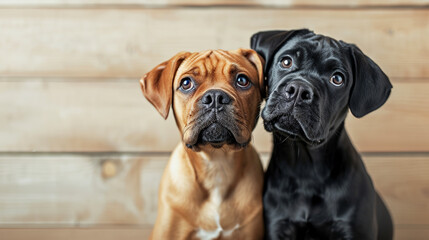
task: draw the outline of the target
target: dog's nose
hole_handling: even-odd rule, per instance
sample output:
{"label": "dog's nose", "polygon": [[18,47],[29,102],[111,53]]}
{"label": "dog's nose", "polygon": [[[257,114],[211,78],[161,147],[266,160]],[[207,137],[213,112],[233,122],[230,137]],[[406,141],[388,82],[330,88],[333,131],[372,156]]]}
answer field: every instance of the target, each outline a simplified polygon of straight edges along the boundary
{"label": "dog's nose", "polygon": [[295,99],[298,103],[299,102],[311,103],[313,99],[314,95],[314,93],[312,89],[308,84],[294,81],[296,82],[292,82],[287,85],[285,90],[286,98],[291,101]]}
{"label": "dog's nose", "polygon": [[231,98],[228,94],[221,90],[208,90],[203,96],[201,100],[201,102],[205,107],[210,108],[215,108],[221,111],[222,107],[231,103]]}

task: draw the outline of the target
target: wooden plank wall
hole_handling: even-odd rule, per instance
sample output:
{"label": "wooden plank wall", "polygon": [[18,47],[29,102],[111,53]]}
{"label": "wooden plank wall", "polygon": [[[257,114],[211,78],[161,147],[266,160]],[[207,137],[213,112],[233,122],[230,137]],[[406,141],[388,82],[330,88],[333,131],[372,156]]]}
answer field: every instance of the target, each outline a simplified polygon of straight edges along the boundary
{"label": "wooden plank wall", "polygon": [[[336,0],[288,0],[211,0],[198,2],[186,0],[0,0],[0,239],[146,239],[156,216],[157,194],[159,181],[170,152],[180,139],[172,117],[165,122],[142,96],[138,81],[141,76],[157,64],[184,50],[195,51],[207,49],[248,47],[251,34],[259,30],[276,29],[309,28],[321,33],[356,44],[382,67],[393,82],[394,88],[389,101],[379,110],[361,119],[356,119],[350,115],[347,120],[347,128],[356,146],[363,154],[365,163],[377,187],[392,211],[396,228],[396,240],[428,239],[429,233],[429,65],[429,0],[356,0],[352,1]],[[253,143],[261,153],[266,165],[271,147],[270,135],[259,125],[254,134]]]}

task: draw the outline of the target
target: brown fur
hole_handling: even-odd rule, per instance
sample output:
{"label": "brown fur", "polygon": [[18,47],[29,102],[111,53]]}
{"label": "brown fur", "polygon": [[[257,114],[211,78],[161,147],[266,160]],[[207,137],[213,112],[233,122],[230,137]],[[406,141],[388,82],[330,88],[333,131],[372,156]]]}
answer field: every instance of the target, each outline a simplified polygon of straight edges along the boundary
{"label": "brown fur", "polygon": [[[158,110],[165,119],[168,115],[170,105],[172,105],[176,122],[182,137],[182,142],[175,148],[163,175],[159,193],[158,216],[151,236],[152,240],[211,239],[222,239],[247,240],[263,238],[262,195],[263,179],[263,172],[259,156],[250,144],[245,147],[225,145],[218,149],[206,144],[192,150],[184,145],[194,141],[200,130],[193,125],[198,119],[199,108],[197,104],[205,92],[211,89],[221,89],[233,98],[235,124],[239,130],[236,139],[240,144],[249,142],[258,117],[260,104],[265,90],[263,83],[263,61],[252,49],[239,49],[234,51],[224,51],[220,50],[195,53],[182,52],[156,67],[141,80],[142,89],[145,96]],[[178,90],[181,80],[186,76],[192,76],[198,86],[193,94],[183,94]],[[237,89],[235,85],[235,79],[238,74],[245,74],[251,81],[253,86],[245,91]],[[212,238],[200,238],[201,230],[214,231],[220,226],[223,230],[221,234]]]}

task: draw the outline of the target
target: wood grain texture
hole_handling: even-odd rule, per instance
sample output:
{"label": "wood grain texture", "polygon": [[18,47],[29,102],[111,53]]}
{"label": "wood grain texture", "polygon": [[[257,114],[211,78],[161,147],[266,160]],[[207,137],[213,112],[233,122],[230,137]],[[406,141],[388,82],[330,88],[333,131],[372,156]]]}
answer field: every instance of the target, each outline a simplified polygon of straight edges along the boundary
{"label": "wood grain texture", "polygon": [[427,240],[429,235],[429,231],[428,227],[412,228],[414,227],[408,228],[404,228],[399,228],[395,229],[395,234],[394,239],[397,240]]}
{"label": "wood grain texture", "polygon": [[[142,95],[138,81],[114,80],[110,81],[92,80],[73,81],[26,79],[28,80],[6,82],[0,80],[0,148],[1,152],[30,151],[48,152],[125,151],[166,152],[172,151],[180,139],[173,117],[165,121]],[[429,99],[426,94],[429,90],[429,82],[407,83],[394,81],[394,88],[390,98],[385,106],[361,119],[357,119],[350,115],[346,121],[348,131],[354,143],[360,151],[368,152],[429,151],[429,129],[426,125],[429,121]],[[260,152],[271,152],[271,135],[263,129],[261,118],[259,124],[253,135],[253,143]]]}
{"label": "wood grain texture", "polygon": [[[140,227],[128,228],[124,227],[118,228],[119,227],[105,228],[91,228],[87,229],[77,228],[68,228],[32,229],[0,229],[0,236],[5,240],[25,240],[32,239],[55,240],[61,239],[62,240],[99,240],[115,240],[119,239],[124,240],[147,240],[150,234],[151,228],[146,226],[144,227]],[[427,240],[427,236],[429,236],[429,228],[417,228],[419,229],[412,228],[400,227],[395,229],[395,240]]]}
{"label": "wood grain texture", "polygon": [[[125,155],[104,156],[90,155],[57,155],[19,156],[2,154],[0,158],[0,190],[2,194],[0,198],[0,227],[60,227],[109,225],[118,224],[138,225],[153,224],[156,217],[157,196],[158,188],[162,173],[168,159],[168,155],[129,156]],[[429,163],[429,156],[391,156],[364,156],[364,160],[377,189],[384,198],[392,213],[396,225],[429,225]],[[117,171],[115,175],[108,178],[103,176],[103,166],[108,161],[114,164]],[[267,153],[261,156],[265,164],[269,157]]]}
{"label": "wood grain texture", "polygon": [[385,201],[389,208],[395,224],[429,224],[429,173],[429,159],[427,156],[411,157],[397,157],[393,156],[384,156],[372,157],[364,156],[364,160],[368,171],[372,179],[376,189]]}
{"label": "wood grain texture", "polygon": [[[36,239],[128,240],[147,239],[156,216],[158,186],[169,154],[180,138],[172,116],[166,122],[142,96],[138,82],[141,76],[156,65],[182,50],[197,51],[207,49],[248,47],[250,35],[259,30],[278,29],[309,28],[332,37],[355,43],[376,62],[394,80],[394,88],[390,99],[381,109],[361,119],[349,116],[346,123],[350,136],[360,152],[395,152],[388,154],[364,154],[365,163],[376,187],[389,206],[396,225],[395,240],[427,240],[429,235],[429,154],[405,154],[412,151],[429,152],[429,100],[428,96],[429,88],[429,0],[421,0],[223,0],[0,0],[0,239],[11,240]],[[272,137],[263,128],[260,121],[254,135],[253,143],[262,153],[263,165],[267,166]]]}
{"label": "wood grain texture", "polygon": [[[153,224],[156,217],[157,195],[162,172],[167,161],[167,156],[136,157],[128,156],[113,157],[105,156],[98,157],[84,156],[28,156],[21,157],[0,156],[0,227],[29,225],[37,227],[50,226],[74,226],[128,224]],[[102,168],[107,161],[114,165],[117,174],[106,178]]]}
{"label": "wood grain texture", "polygon": [[166,121],[160,116],[144,98],[141,92],[137,78],[135,82],[129,81],[93,82],[89,81],[75,82],[46,82],[42,81],[14,82],[0,82],[0,111],[1,151],[103,151],[171,151],[180,139],[173,118]]}
{"label": "wood grain texture", "polygon": [[207,0],[203,1],[189,0],[0,0],[0,6],[60,6],[64,7],[71,6],[89,6],[117,5],[121,6],[126,5],[157,6],[226,6],[253,6],[276,7],[301,7],[305,6],[309,7],[314,6],[339,7],[359,7],[363,6],[367,7],[376,6],[424,6],[429,4],[428,0],[355,0],[351,1],[337,0],[327,0],[323,1],[311,0],[234,0]]}
{"label": "wood grain texture", "polygon": [[429,107],[428,109],[429,100],[427,92],[429,86],[425,83],[393,83],[394,87],[388,101],[379,109],[359,119],[355,118],[351,113],[346,120],[346,128],[351,138],[358,150],[368,152],[377,152],[390,151],[394,152],[407,151],[427,151],[429,148]]}
{"label": "wood grain texture", "polygon": [[377,9],[373,10],[357,9],[330,10],[324,9],[246,9],[226,8],[131,9],[127,8],[119,9],[0,9],[0,51],[4,57],[0,58],[0,76],[29,76],[106,77],[129,77],[138,78],[158,64],[168,59],[180,51],[198,51],[206,49],[233,49],[241,47],[249,47],[249,39],[252,34],[260,30],[277,29],[309,28],[321,33],[356,44],[386,71],[390,77],[413,78],[429,77],[429,43],[426,38],[429,34],[429,9]]}
{"label": "wood grain texture", "polygon": [[39,229],[0,229],[0,234],[3,240],[26,240],[30,239],[43,240],[119,240],[117,239],[126,240],[148,240],[151,231],[151,227],[143,226],[139,228],[111,227],[113,228],[91,228],[87,229],[79,228],[61,228]]}

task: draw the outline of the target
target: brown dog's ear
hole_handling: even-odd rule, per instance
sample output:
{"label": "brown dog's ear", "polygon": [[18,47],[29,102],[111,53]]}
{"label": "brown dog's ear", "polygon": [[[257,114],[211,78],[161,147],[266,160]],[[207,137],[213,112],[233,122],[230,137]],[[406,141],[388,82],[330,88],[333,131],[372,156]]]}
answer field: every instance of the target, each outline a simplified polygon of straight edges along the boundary
{"label": "brown dog's ear", "polygon": [[146,98],[158,111],[165,119],[168,117],[169,110],[172,103],[173,83],[174,78],[177,70],[184,59],[192,53],[186,52],[180,52],[173,57],[169,60],[162,63],[157,66],[145,75],[140,81],[141,88],[143,93]]}
{"label": "brown dog's ear", "polygon": [[251,49],[245,49],[242,48],[235,50],[240,54],[242,55],[249,60],[256,69],[258,73],[258,81],[261,94],[262,98],[265,98],[266,94],[266,87],[264,73],[264,59],[255,51]]}

